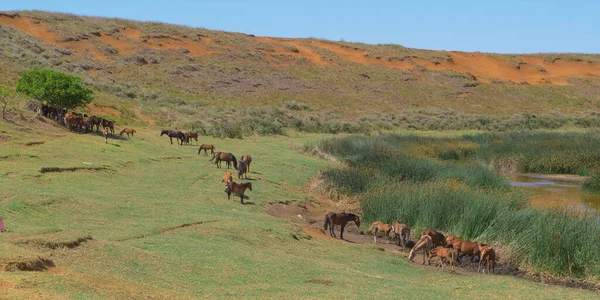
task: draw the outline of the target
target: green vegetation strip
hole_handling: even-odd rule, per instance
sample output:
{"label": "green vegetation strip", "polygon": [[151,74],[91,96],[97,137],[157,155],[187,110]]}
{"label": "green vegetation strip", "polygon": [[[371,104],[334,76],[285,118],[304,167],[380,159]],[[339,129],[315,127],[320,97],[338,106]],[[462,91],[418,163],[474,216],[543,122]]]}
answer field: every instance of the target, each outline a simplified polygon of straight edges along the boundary
{"label": "green vegetation strip", "polygon": [[586,173],[597,168],[596,155],[600,139],[593,134],[571,133],[529,133],[484,134],[451,138],[440,138],[393,135],[374,137],[355,136],[325,140],[318,145],[321,151],[335,155],[347,164],[348,168],[327,170],[326,176],[328,183],[346,194],[359,195],[366,223],[380,221],[389,222],[398,219],[414,228],[439,229],[466,239],[498,244],[507,250],[504,259],[530,270],[550,275],[592,279],[600,276],[600,252],[596,250],[600,240],[599,216],[596,212],[581,213],[559,209],[542,211],[529,206],[523,194],[510,188],[504,179],[493,171],[494,162],[510,158],[515,170],[533,172]]}

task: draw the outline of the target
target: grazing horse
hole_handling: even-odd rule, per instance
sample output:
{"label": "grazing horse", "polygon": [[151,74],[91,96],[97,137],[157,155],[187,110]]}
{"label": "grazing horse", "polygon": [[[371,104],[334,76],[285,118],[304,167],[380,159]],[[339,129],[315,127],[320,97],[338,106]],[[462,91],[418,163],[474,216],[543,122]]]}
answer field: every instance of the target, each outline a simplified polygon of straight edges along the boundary
{"label": "grazing horse", "polygon": [[252,192],[252,183],[248,182],[249,183],[244,183],[240,184],[232,181],[226,185],[226,190],[225,190],[228,196],[228,199],[230,199],[231,193],[236,194],[240,196],[240,200],[242,204],[244,204],[243,199],[245,190],[248,189]]}
{"label": "grazing horse", "polygon": [[456,261],[460,263],[460,257],[468,255],[471,256],[471,262],[473,262],[475,258],[479,259],[479,247],[478,243],[465,240],[455,240],[452,246],[456,253]]}
{"label": "grazing horse", "polygon": [[105,143],[107,143],[107,140],[109,131],[108,127],[104,127],[103,130],[103,135],[105,139]]}
{"label": "grazing horse", "polygon": [[403,224],[399,222],[401,221],[397,220],[392,224],[392,229],[395,241],[398,246],[402,245],[403,248],[406,248],[406,243],[410,236],[410,230],[408,226],[404,224]]}
{"label": "grazing horse", "polygon": [[216,152],[214,156],[211,158],[211,162],[214,158],[215,162],[215,164],[219,169],[221,166],[221,161],[226,161],[228,170],[229,169],[232,162],[234,167],[237,171],[237,164],[238,164],[237,160],[233,154],[232,153],[222,152]]}
{"label": "grazing horse", "polygon": [[446,244],[446,240],[444,235],[440,232],[434,230],[430,230],[426,229],[424,231],[423,229],[422,235],[428,235],[432,237],[432,238],[433,247],[444,246],[445,248]]}
{"label": "grazing horse", "polygon": [[380,222],[376,221],[371,224],[371,225],[366,232],[373,233],[374,242],[377,243],[376,239],[377,235],[377,232],[384,232],[384,236],[388,237],[388,244],[389,242],[389,235],[392,230],[392,226],[391,224],[387,224]]}
{"label": "grazing horse", "polygon": [[444,264],[447,260],[451,266],[451,270],[453,273],[454,269],[455,252],[452,248],[438,247],[429,252],[428,259],[430,262],[433,257],[439,257],[440,259],[440,264],[438,268],[444,269]]}
{"label": "grazing horse", "polygon": [[247,170],[247,166],[246,161],[242,160],[240,160],[237,167],[238,173],[238,179],[242,179],[243,175],[247,180],[247,173],[246,175]]}
{"label": "grazing horse", "polygon": [[232,183],[232,176],[230,172],[225,172],[223,177],[222,182],[226,182],[224,183],[229,184],[231,181]]}
{"label": "grazing horse", "polygon": [[195,140],[198,146],[198,133],[193,131],[187,131],[189,132],[184,132],[186,144],[188,144],[190,143],[190,139],[195,139]]}
{"label": "grazing horse", "polygon": [[250,172],[250,165],[252,161],[252,157],[250,155],[246,154],[244,154],[243,156],[242,154],[242,158],[241,160],[246,162],[247,167],[247,171]]}
{"label": "grazing horse", "polygon": [[480,253],[480,257],[478,269],[478,272],[483,271],[481,272],[485,273],[485,268],[482,269],[482,263],[484,260],[487,262],[487,266],[488,274],[490,274],[490,268],[492,273],[492,275],[495,271],[495,264],[496,256],[495,251],[491,246],[485,245],[485,246],[479,243],[478,242],[478,246]]}
{"label": "grazing horse", "polygon": [[207,150],[211,150],[211,154],[213,155],[215,154],[214,149],[215,151],[215,146],[211,144],[201,144],[198,150],[198,155],[200,154],[203,149],[206,156],[207,154]]}
{"label": "grazing horse", "polygon": [[178,130],[162,130],[160,136],[162,136],[166,134],[170,139],[171,144],[173,144],[172,139],[172,138],[176,138],[177,140],[178,145],[180,140],[180,145],[183,145],[184,139],[185,141],[185,137],[184,133]]}
{"label": "grazing horse", "polygon": [[[433,247],[432,237],[428,235],[423,235],[411,250],[409,256],[409,258],[412,262],[418,250],[422,250],[423,252],[423,260],[422,264],[425,264],[425,257],[429,255],[429,252]],[[429,264],[430,266],[430,262],[428,262]]]}
{"label": "grazing horse", "polygon": [[457,242],[461,240],[459,237],[452,235],[448,235],[446,238],[446,247],[452,247],[454,242]]}
{"label": "grazing horse", "polygon": [[350,213],[343,213],[330,212],[325,216],[324,225],[324,230],[327,230],[329,227],[330,235],[335,238],[336,238],[334,231],[334,225],[341,225],[340,237],[343,241],[343,233],[347,223],[351,221],[354,221],[357,227],[360,227],[360,217],[354,214]]}
{"label": "grazing horse", "polygon": [[135,132],[136,134],[136,130],[132,128],[127,128],[123,129],[120,133],[120,137],[121,135],[122,137],[123,133],[126,133],[129,138],[130,134],[132,138]]}

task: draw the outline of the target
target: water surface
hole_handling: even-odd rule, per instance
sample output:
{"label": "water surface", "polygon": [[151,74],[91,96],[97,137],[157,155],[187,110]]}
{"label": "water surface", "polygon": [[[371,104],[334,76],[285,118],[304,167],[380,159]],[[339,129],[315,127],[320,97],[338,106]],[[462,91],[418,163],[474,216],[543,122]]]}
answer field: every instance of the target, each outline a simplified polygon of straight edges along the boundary
{"label": "water surface", "polygon": [[580,186],[587,177],[564,175],[551,175],[529,174],[517,174],[506,177],[509,183],[513,186],[522,188],[531,191],[530,202],[533,206],[541,208],[562,207],[579,210],[587,210],[591,209],[600,210],[600,195],[583,192]]}

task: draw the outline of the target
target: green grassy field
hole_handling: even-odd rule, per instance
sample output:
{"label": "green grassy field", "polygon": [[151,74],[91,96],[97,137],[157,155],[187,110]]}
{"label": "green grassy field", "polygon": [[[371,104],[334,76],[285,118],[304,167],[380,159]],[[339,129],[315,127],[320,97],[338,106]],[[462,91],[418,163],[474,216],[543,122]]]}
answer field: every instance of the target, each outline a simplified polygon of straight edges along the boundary
{"label": "green grassy field", "polygon": [[[455,275],[423,268],[391,253],[377,251],[371,246],[312,239],[287,221],[266,214],[263,203],[303,200],[307,197],[300,186],[318,171],[333,164],[298,152],[295,148],[325,137],[321,135],[290,134],[285,137],[252,137],[241,140],[202,138],[201,143],[215,143],[218,150],[252,154],[254,160],[250,177],[255,189],[248,193],[247,205],[241,205],[237,199],[228,201],[220,180],[223,171],[214,167],[205,156],[196,154],[197,147],[170,145],[167,138],[159,138],[159,128],[138,128],[138,134],[131,140],[110,139],[107,145],[100,136],[72,134],[47,124],[24,127],[1,121],[0,126],[0,214],[10,231],[0,234],[0,262],[25,261],[39,257],[50,259],[56,265],[43,272],[0,271],[0,297],[9,299],[40,298],[108,299],[139,298],[188,299],[193,298],[314,298],[318,297],[443,299],[450,297],[482,297],[498,299],[589,299],[598,297],[594,293],[572,289],[537,284],[507,276]],[[101,167],[103,169],[40,173],[42,167],[83,168]],[[87,236],[92,238],[76,247],[52,249],[54,245],[67,244]],[[289,233],[295,233],[301,240],[294,239]]]}

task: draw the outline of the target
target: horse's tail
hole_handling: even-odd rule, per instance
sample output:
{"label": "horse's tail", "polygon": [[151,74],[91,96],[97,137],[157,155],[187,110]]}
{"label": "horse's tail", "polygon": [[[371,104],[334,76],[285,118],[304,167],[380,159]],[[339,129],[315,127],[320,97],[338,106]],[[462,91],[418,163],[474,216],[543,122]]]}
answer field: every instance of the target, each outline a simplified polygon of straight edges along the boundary
{"label": "horse's tail", "polygon": [[233,162],[234,167],[237,171],[238,168],[237,165],[237,161],[236,157],[232,154],[230,152],[230,157]]}
{"label": "horse's tail", "polygon": [[330,216],[325,216],[324,225],[324,230],[326,231],[328,228],[330,222],[329,217]]}

